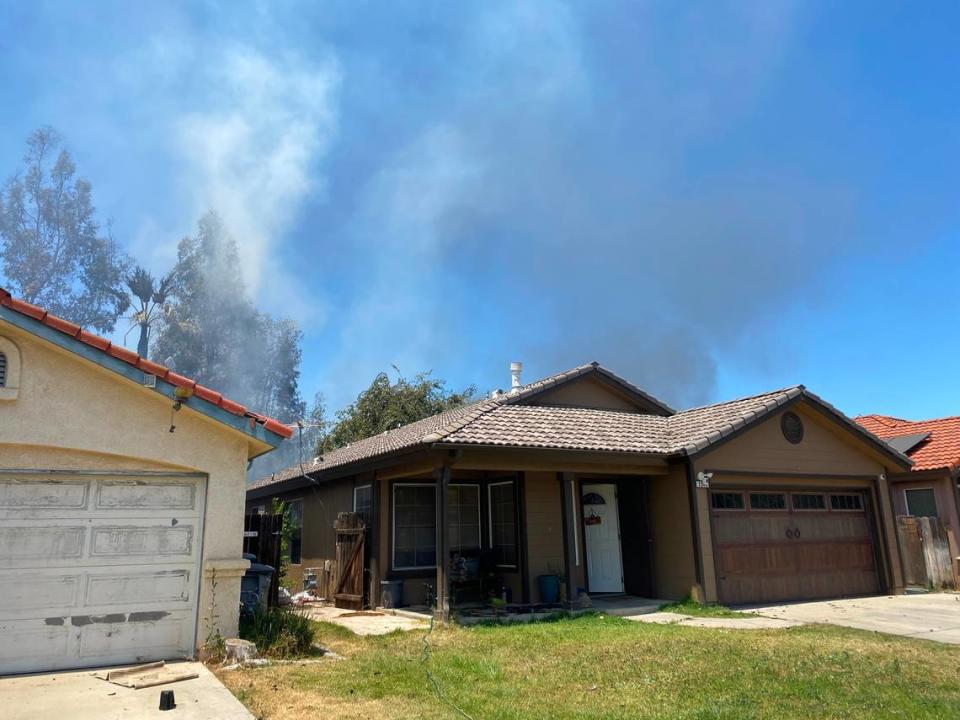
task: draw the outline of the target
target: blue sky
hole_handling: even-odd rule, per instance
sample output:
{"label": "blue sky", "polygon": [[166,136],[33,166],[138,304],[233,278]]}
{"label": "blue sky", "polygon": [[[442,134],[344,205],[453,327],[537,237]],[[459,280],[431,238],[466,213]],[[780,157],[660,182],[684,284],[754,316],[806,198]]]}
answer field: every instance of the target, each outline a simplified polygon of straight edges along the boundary
{"label": "blue sky", "polygon": [[955,277],[960,257],[960,56],[956,40],[960,9],[955,3],[507,3],[230,2],[220,3],[0,2],[0,176],[14,172],[31,129],[47,123],[60,130],[93,188],[98,210],[133,256],[159,273],[170,268],[178,241],[208,207],[219,210],[240,244],[248,284],[259,306],[297,319],[305,332],[303,394],[323,391],[334,409],[348,401],[380,370],[396,365],[406,374],[428,369],[455,385],[506,386],[510,360],[524,360],[527,380],[595,358],[680,408],[802,382],[849,414],[875,411],[915,418],[960,413],[958,308]]}

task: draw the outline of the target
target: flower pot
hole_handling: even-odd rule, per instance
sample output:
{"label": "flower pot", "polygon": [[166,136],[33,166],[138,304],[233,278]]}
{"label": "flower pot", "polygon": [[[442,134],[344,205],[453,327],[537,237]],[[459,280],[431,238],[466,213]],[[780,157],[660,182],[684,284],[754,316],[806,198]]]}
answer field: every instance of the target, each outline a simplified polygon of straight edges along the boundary
{"label": "flower pot", "polygon": [[537,577],[541,602],[545,604],[554,604],[559,601],[560,585],[560,580],[559,576],[553,574],[541,575]]}

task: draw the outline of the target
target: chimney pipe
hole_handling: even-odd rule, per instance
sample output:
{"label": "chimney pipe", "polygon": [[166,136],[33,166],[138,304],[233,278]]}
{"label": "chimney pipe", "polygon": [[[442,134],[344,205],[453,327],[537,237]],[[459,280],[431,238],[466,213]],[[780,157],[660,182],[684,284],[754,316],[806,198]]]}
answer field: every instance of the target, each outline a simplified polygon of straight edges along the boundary
{"label": "chimney pipe", "polygon": [[510,363],[511,381],[511,392],[517,392],[522,385],[521,381],[522,363],[517,361],[515,361]]}

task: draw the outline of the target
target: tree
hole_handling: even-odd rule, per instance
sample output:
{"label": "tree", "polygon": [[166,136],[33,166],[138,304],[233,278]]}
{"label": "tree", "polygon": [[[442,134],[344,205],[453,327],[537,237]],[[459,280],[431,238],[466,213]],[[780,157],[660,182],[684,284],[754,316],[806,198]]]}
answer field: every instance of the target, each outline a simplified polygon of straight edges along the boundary
{"label": "tree", "polygon": [[470,386],[459,392],[449,391],[444,380],[431,377],[431,372],[418,373],[411,381],[403,377],[397,369],[397,379],[393,383],[384,371],[376,376],[370,386],[359,395],[354,403],[336,413],[336,421],[329,433],[322,437],[318,445],[318,453],[326,452],[363,438],[378,434],[450,409],[459,407],[471,401],[477,392],[475,386]]}
{"label": "tree", "polygon": [[92,187],[87,180],[75,177],[76,167],[68,151],[60,148],[61,138],[52,128],[40,128],[29,137],[22,172],[11,178],[0,193],[0,259],[4,276],[16,295],[78,324],[106,332],[112,331],[118,318],[127,308],[128,299],[124,287],[128,261],[110,235],[101,233],[92,202]]}
{"label": "tree", "polygon": [[150,330],[162,319],[165,306],[173,288],[173,278],[172,273],[158,280],[142,267],[137,266],[127,278],[126,283],[131,295],[134,311],[130,317],[131,329],[139,328],[139,337],[136,353],[143,357],[148,357]]}
{"label": "tree", "polygon": [[172,273],[171,296],[153,352],[154,359],[219,390],[239,402],[286,422],[293,422],[303,417],[305,406],[298,391],[301,333],[290,320],[277,320],[257,310],[247,296],[241,273],[236,244],[217,215],[210,211],[199,221],[197,236],[184,238],[178,245],[178,258]]}

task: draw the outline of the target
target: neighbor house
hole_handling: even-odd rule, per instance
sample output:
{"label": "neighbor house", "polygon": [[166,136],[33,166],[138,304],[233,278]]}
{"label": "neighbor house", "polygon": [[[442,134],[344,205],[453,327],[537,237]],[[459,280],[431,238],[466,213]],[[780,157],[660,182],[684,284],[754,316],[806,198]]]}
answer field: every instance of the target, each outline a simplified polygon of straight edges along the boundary
{"label": "neighbor house", "polygon": [[248,461],[270,450],[291,434],[290,429],[182,376],[34,306],[15,299],[0,290],[0,674],[114,664],[191,656],[211,636],[237,634],[240,579],[249,563],[242,558],[243,507]]}
{"label": "neighbor house", "polygon": [[538,576],[556,574],[563,578],[565,600],[606,593],[740,603],[849,596],[903,591],[888,476],[909,471],[911,461],[800,385],[679,413],[596,362],[525,385],[468,405],[352,444],[259,480],[248,488],[248,511],[266,507],[275,498],[293,503],[301,524],[293,570],[320,566],[335,557],[334,521],[338,512],[356,510],[369,520],[366,602],[378,605],[382,581],[401,581],[405,603],[422,603],[433,590],[439,610],[477,596],[469,581],[478,574],[488,579],[484,592],[531,604],[542,600]]}
{"label": "neighbor house", "polygon": [[949,546],[949,553],[955,586],[960,580],[960,546],[957,541],[960,530],[960,495],[957,490],[960,477],[960,417],[951,417],[929,420],[913,421],[882,415],[873,414],[857,417],[856,421],[868,430],[911,458],[914,464],[908,473],[890,474],[895,513],[899,516],[936,517],[945,528]]}

